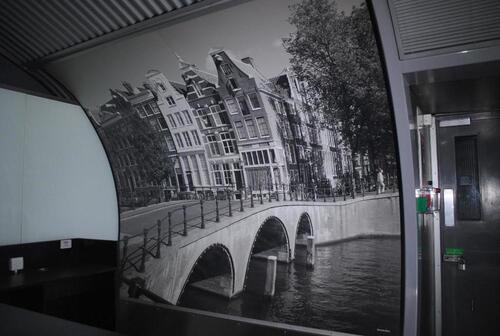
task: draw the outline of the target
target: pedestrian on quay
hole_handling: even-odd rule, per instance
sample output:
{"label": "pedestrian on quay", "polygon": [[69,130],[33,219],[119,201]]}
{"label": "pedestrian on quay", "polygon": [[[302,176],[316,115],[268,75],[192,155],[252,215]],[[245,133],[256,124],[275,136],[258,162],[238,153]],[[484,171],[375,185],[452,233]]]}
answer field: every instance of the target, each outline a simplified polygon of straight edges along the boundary
{"label": "pedestrian on quay", "polygon": [[383,193],[385,191],[385,187],[383,171],[382,168],[380,168],[378,169],[377,178],[377,194]]}

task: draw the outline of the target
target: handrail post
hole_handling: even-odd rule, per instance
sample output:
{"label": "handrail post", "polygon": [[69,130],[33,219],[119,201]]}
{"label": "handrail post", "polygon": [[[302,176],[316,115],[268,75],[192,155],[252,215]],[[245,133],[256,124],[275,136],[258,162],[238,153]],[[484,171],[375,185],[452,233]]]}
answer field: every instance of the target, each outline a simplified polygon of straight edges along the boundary
{"label": "handrail post", "polygon": [[396,173],[394,172],[392,180],[392,190],[394,194],[396,191]]}
{"label": "handrail post", "polygon": [[276,181],[275,186],[276,191],[275,189],[276,198],[276,201],[279,202],[279,191],[278,184]]}
{"label": "handrail post", "polygon": [[157,243],[156,258],[160,258],[161,256],[161,220],[157,220],[157,235],[158,233],[157,239]]}
{"label": "handrail post", "polygon": [[183,210],[183,236],[187,236],[187,226],[186,209],[186,205],[184,205],[182,206]]}
{"label": "handrail post", "polygon": [[250,196],[251,208],[255,207],[254,206],[253,190],[254,189],[250,188]]}
{"label": "handrail post", "polygon": [[342,188],[343,200],[346,201],[346,195],[345,184],[344,182]]}
{"label": "handrail post", "polygon": [[323,188],[323,201],[326,202],[326,188]]}
{"label": "handrail post", "polygon": [[172,245],[172,225],[171,216],[171,212],[168,212],[168,238],[167,245],[170,246]]}
{"label": "handrail post", "polygon": [[263,204],[263,201],[262,188],[261,184],[259,184],[260,198],[260,204]]}
{"label": "handrail post", "polygon": [[204,229],[205,228],[204,213],[204,207],[203,198],[200,199],[201,218],[201,224],[200,222],[201,229]]}
{"label": "handrail post", "polygon": [[231,199],[230,190],[228,189],[226,190],[228,201],[228,216],[230,217],[232,216],[232,212]]}
{"label": "handrail post", "polygon": [[140,273],[144,273],[145,271],[145,265],[147,249],[147,241],[148,229],[144,229],[144,233],[143,242],[142,252],[141,263],[139,271]]}
{"label": "handrail post", "polygon": [[243,189],[240,189],[240,212],[243,212],[244,211],[243,204]]}
{"label": "handrail post", "polygon": [[335,188],[332,187],[332,191],[333,201],[335,204],[336,200],[335,197],[336,199],[335,194]]}
{"label": "handrail post", "polygon": [[215,221],[218,222],[220,221],[219,210],[218,192],[218,191],[216,188],[216,198],[215,196],[216,204],[216,216]]}
{"label": "handrail post", "polygon": [[272,192],[272,185],[271,181],[269,181],[268,186],[268,198],[269,202],[272,202],[271,196]]}
{"label": "handrail post", "polygon": [[283,182],[282,187],[283,197],[283,201],[286,201],[286,196],[285,185]]}

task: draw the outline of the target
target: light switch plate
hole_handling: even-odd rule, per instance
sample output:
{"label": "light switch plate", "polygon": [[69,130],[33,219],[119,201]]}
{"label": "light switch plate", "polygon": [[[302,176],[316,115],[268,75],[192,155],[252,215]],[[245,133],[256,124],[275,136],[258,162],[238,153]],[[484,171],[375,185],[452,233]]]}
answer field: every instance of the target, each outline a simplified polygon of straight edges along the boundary
{"label": "light switch plate", "polygon": [[68,249],[72,248],[72,240],[70,239],[62,239],[64,240],[60,240],[60,249]]}
{"label": "light switch plate", "polygon": [[13,257],[15,258],[10,258],[9,263],[9,270],[15,273],[16,273],[24,268],[24,258],[22,257]]}

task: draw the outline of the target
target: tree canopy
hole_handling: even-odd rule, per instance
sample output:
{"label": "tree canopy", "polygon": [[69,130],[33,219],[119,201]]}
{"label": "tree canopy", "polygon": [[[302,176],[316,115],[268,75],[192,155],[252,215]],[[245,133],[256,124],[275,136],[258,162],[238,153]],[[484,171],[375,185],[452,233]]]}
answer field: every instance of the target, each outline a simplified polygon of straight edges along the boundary
{"label": "tree canopy", "polygon": [[[142,173],[143,178],[151,184],[159,185],[169,177],[173,175],[173,162],[168,158],[167,153],[166,145],[162,145],[165,141],[148,121],[139,117],[134,108],[130,103],[122,99],[117,98],[112,100],[116,108],[116,112],[120,113],[122,120],[116,125],[106,130],[106,137],[111,141],[124,141],[130,145],[127,150],[134,158],[136,162],[135,170]],[[116,147],[110,146],[117,152],[114,152],[115,156],[119,154]]]}
{"label": "tree canopy", "polygon": [[385,166],[386,162],[393,162],[394,150],[391,113],[388,105],[384,79],[370,17],[366,6],[354,7],[349,16],[339,10],[335,2],[330,0],[304,0],[290,7],[291,13],[289,21],[297,29],[285,42],[285,49],[291,56],[290,62],[297,75],[308,84],[306,93],[313,107],[321,111],[328,120],[338,127],[343,142],[351,151],[352,155],[369,155],[371,165]]}

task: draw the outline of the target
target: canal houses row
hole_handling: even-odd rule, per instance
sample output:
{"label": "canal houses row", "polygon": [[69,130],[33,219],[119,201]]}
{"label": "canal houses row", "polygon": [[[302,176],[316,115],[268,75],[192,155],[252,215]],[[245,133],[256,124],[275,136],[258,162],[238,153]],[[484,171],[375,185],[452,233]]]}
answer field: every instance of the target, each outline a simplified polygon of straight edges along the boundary
{"label": "canal houses row", "polygon": [[[129,83],[124,83],[125,90],[111,90],[112,99],[91,114],[101,134],[110,139],[110,152],[122,154],[112,156],[113,163],[118,166],[115,173],[119,189],[131,198],[154,196],[160,199],[179,197],[183,193],[193,194],[214,186],[234,189],[249,188],[255,191],[262,189],[264,194],[271,190],[281,189],[283,185],[301,183],[308,185],[334,186],[339,176],[345,171],[344,156],[335,131],[308,103],[304,94],[304,85],[291,70],[286,69],[277,77],[269,79],[262,75],[250,57],[239,59],[227,50],[220,49],[209,52],[218,74],[208,73],[179,57],[179,68],[184,84],[171,81],[161,72],[152,69],[146,75],[146,81],[142,87],[134,88]],[[146,120],[151,133],[158,135],[166,156],[173,162],[174,172],[164,182],[156,184],[141,176],[141,164],[134,157],[134,150],[127,150],[129,160],[122,165],[123,150],[119,141],[113,141],[114,128],[123,127],[125,117],[131,111],[135,111],[140,118]],[[122,109],[130,105],[132,109]]]}

